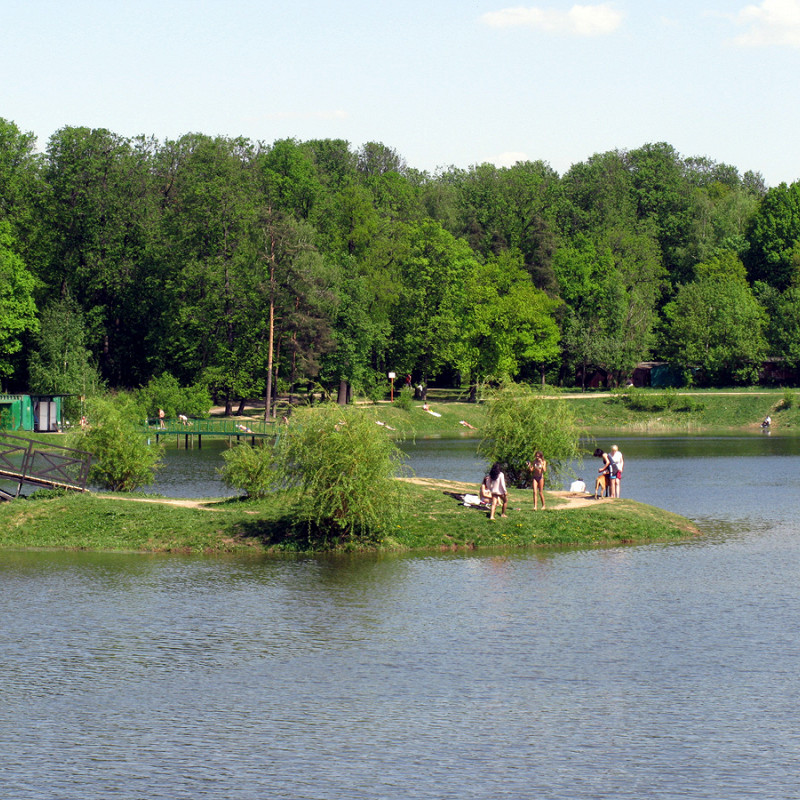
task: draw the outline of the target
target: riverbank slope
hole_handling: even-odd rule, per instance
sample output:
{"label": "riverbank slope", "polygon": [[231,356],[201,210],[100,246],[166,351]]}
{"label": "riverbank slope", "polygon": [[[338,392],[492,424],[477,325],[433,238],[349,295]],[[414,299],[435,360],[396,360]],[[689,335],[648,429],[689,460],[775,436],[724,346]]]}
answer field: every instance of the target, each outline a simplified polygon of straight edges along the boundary
{"label": "riverbank slope", "polygon": [[[562,392],[547,390],[542,396],[548,399],[562,399],[570,405],[581,428],[591,435],[638,433],[648,434],[723,433],[759,432],[763,420],[769,414],[772,419],[772,430],[777,433],[800,433],[800,391],[788,389],[759,389],[726,390],[677,390],[621,389],[612,391]],[[407,409],[388,402],[358,404],[365,414],[387,428],[392,436],[400,438],[441,438],[480,437],[486,413],[484,404],[455,400],[451,391],[430,390],[427,410],[420,401],[413,401]],[[244,422],[263,413],[262,409],[253,406],[240,418]],[[221,409],[215,409],[211,416],[221,415]]]}
{"label": "riverbank slope", "polygon": [[429,551],[568,546],[592,546],[677,540],[701,533],[688,519],[630,500],[590,500],[564,492],[546,492],[548,510],[534,512],[530,491],[511,490],[507,517],[488,522],[486,511],[464,506],[459,497],[476,489],[472,484],[424,479],[402,479],[403,507],[379,534],[382,541],[364,545],[343,541],[310,540],[308,526],[291,521],[287,511],[292,498],[282,495],[263,500],[234,499],[193,501],[151,497],[93,493],[35,497],[0,504],[0,549],[60,549],[160,553],[281,553],[341,550],[388,551]]}

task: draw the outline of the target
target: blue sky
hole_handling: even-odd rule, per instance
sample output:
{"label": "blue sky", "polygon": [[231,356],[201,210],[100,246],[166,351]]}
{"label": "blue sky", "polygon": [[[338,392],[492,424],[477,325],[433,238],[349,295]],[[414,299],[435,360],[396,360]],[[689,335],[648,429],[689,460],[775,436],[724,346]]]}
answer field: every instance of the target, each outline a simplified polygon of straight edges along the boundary
{"label": "blue sky", "polygon": [[285,0],[30,0],[4,4],[0,34],[0,116],[37,135],[42,150],[51,134],[65,125],[104,127],[123,135],[149,134],[162,140],[193,131],[271,141],[281,138],[344,138],[354,146],[378,140],[396,149],[412,167],[431,171],[452,165],[463,167],[487,161],[505,166],[519,159],[542,159],[560,173],[595,153],[665,140],[685,156],[704,156],[763,174],[769,185],[800,180],[800,0],[624,0],[576,3],[553,0],[517,5],[507,0]]}

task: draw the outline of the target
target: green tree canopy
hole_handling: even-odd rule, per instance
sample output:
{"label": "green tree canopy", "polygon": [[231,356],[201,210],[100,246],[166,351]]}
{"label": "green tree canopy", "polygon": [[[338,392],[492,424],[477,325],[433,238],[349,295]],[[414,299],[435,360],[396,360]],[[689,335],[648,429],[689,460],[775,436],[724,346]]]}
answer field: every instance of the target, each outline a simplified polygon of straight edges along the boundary
{"label": "green tree canopy", "polygon": [[24,333],[38,330],[37,311],[34,296],[36,280],[27,269],[22,259],[16,251],[16,244],[11,232],[11,227],[7,220],[0,218],[0,378],[8,378],[13,372],[12,357],[21,350]]}

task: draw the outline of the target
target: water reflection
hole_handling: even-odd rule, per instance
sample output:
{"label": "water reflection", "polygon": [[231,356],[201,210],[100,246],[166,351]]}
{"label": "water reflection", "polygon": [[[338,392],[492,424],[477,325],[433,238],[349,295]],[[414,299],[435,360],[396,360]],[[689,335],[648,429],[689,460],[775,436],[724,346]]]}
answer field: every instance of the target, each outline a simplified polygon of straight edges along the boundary
{"label": "water reflection", "polygon": [[[586,799],[797,797],[800,654],[793,634],[800,611],[800,564],[795,517],[800,461],[797,440],[774,437],[617,437],[627,461],[622,494],[693,516],[717,531],[692,542],[638,547],[540,552],[304,558],[217,558],[77,553],[0,553],[0,694],[0,776],[3,796],[31,800],[157,797],[294,798],[531,798]],[[477,481],[484,468],[469,441],[414,444],[410,457],[417,474]],[[220,458],[219,449],[204,467],[185,450],[173,454],[186,482]],[[220,494],[206,482],[201,495]]]}
{"label": "water reflection", "polygon": [[0,740],[4,793],[23,798],[192,797],[536,798],[792,797],[796,786],[798,655],[791,632],[800,608],[800,578],[794,538],[774,532],[709,547],[673,545],[540,554],[249,560],[48,553],[16,553],[0,567],[0,657],[4,674]]}

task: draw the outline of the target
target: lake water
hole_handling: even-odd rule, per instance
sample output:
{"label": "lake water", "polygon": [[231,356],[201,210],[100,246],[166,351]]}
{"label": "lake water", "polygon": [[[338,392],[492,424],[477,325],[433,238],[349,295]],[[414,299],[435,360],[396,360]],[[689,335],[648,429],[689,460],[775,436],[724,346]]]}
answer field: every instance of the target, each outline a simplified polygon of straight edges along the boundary
{"label": "lake water", "polygon": [[[538,552],[320,558],[220,558],[0,552],[0,798],[98,800],[108,798],[525,798],[639,800],[643,798],[800,799],[800,661],[796,631],[800,610],[800,551],[796,513],[800,499],[800,439],[756,437],[617,438],[627,460],[622,494],[690,516],[707,532],[703,538],[679,544]],[[474,442],[438,441],[409,446],[416,474],[478,482],[485,466],[474,457]],[[155,490],[168,495],[202,473],[213,486],[214,447],[174,453]],[[597,465],[589,459],[581,471],[587,481]]]}

